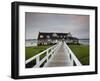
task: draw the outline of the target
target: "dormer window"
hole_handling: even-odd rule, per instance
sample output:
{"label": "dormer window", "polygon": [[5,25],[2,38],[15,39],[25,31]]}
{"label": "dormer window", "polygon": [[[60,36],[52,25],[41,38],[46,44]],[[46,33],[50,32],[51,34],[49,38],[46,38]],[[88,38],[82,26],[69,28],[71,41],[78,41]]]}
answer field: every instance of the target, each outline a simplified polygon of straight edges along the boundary
{"label": "dormer window", "polygon": [[53,37],[57,37],[57,34],[55,33],[53,33]]}
{"label": "dormer window", "polygon": [[62,38],[62,36],[59,37]]}
{"label": "dormer window", "polygon": [[47,38],[50,38],[49,34],[48,36],[47,34]]}
{"label": "dormer window", "polygon": [[43,35],[40,35],[40,38],[43,38]]}
{"label": "dormer window", "polygon": [[69,37],[73,37],[72,36],[69,32],[67,36]]}

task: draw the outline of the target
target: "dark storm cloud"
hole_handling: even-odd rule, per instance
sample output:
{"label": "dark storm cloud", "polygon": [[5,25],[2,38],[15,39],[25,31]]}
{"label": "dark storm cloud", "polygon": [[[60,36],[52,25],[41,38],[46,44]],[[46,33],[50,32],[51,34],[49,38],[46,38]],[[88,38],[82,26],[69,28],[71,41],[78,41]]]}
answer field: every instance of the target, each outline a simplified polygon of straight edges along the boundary
{"label": "dark storm cloud", "polygon": [[25,25],[26,39],[36,39],[39,31],[42,32],[63,32],[68,33],[66,32],[71,32],[73,36],[80,38],[89,38],[89,16],[87,15],[70,15],[72,14],[68,15],[60,14],[56,14],[40,13],[36,13],[26,12],[25,17]]}

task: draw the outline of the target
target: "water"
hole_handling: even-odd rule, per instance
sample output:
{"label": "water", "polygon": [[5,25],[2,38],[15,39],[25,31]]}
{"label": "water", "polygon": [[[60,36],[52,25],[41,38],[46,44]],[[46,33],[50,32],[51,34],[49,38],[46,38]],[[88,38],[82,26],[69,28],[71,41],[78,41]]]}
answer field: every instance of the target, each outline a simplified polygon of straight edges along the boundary
{"label": "water", "polygon": [[[25,46],[28,47],[33,46],[37,46],[37,40],[35,39],[31,39],[29,40],[25,40]],[[85,39],[80,39],[79,42],[80,44],[89,45],[89,40]]]}
{"label": "water", "polygon": [[29,40],[25,40],[25,46],[28,47],[33,46],[37,46],[37,40],[35,39],[31,39]]}
{"label": "water", "polygon": [[80,44],[89,45],[89,40],[85,39],[80,39],[79,42]]}

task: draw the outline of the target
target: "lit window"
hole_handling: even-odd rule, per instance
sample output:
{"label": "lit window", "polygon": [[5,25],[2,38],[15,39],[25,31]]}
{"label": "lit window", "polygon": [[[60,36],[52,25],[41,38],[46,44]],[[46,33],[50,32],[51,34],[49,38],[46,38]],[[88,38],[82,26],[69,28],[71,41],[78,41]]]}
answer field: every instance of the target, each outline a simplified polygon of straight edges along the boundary
{"label": "lit window", "polygon": [[47,34],[47,38],[50,38],[49,34],[48,36]]}
{"label": "lit window", "polygon": [[69,33],[68,32],[68,37],[72,37],[73,36]]}
{"label": "lit window", "polygon": [[53,37],[57,37],[57,34],[55,33],[53,33]]}
{"label": "lit window", "polygon": [[61,38],[63,37],[61,36],[60,36]]}
{"label": "lit window", "polygon": [[43,38],[43,35],[40,35],[40,38]]}

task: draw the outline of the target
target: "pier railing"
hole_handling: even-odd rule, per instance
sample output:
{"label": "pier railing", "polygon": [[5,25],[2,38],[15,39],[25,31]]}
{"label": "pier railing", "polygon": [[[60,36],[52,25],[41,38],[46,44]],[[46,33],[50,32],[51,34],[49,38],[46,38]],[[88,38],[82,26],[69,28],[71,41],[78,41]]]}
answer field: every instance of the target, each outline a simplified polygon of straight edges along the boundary
{"label": "pier railing", "polygon": [[64,41],[64,46],[65,50],[68,54],[70,62],[70,64],[74,66],[74,65],[77,66],[81,66],[82,64],[81,63],[72,51]]}
{"label": "pier railing", "polygon": [[[50,59],[55,53],[58,48],[61,44],[60,42],[58,43],[55,45],[54,45],[47,49],[42,52],[41,52],[38,54],[32,57],[25,61],[26,66],[27,65],[31,63],[32,61],[36,62],[32,64],[34,64],[33,67],[41,67],[42,66],[43,67],[47,62],[48,64],[48,62]],[[41,57],[42,57],[42,58],[41,59]]]}

